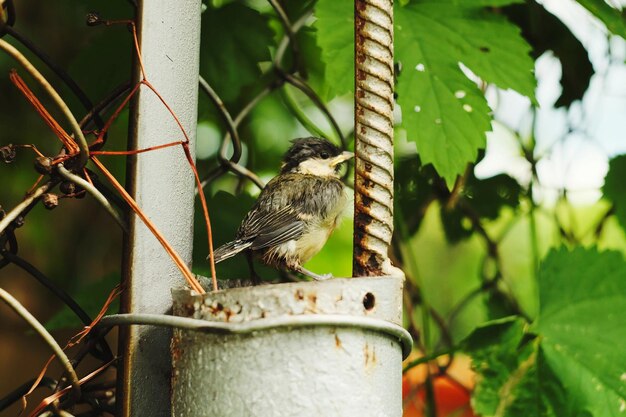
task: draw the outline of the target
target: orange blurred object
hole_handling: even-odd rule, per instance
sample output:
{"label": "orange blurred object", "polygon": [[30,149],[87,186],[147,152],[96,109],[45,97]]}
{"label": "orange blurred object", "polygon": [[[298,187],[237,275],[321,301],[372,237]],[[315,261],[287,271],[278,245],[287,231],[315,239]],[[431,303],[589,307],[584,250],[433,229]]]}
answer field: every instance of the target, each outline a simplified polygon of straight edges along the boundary
{"label": "orange blurred object", "polygon": [[[474,375],[470,368],[468,359],[461,357],[455,357],[453,364],[448,371],[450,376],[444,375],[434,377],[433,384],[436,407],[437,417],[476,417],[471,408],[470,401]],[[425,399],[426,395],[424,382],[426,377],[426,365],[410,369],[403,377],[403,384],[402,389],[404,410],[403,417],[425,417]]]}

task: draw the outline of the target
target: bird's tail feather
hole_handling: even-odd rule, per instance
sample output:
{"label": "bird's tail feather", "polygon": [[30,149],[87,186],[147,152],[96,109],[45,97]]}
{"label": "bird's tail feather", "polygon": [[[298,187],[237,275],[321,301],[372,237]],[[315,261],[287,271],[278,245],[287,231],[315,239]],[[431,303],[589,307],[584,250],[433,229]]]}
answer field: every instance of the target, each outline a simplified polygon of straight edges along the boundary
{"label": "bird's tail feather", "polygon": [[234,256],[253,245],[251,241],[244,241],[239,239],[234,241],[227,243],[221,246],[214,250],[214,260],[216,264],[224,260]]}

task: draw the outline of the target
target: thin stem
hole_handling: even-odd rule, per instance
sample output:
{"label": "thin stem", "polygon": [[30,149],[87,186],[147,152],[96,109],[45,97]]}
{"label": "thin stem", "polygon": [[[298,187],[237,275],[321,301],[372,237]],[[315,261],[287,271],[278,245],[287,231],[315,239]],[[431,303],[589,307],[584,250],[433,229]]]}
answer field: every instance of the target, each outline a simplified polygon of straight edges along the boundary
{"label": "thin stem", "polygon": [[319,128],[310,119],[299,106],[288,87],[284,86],[280,91],[281,97],[284,103],[291,112],[305,128],[307,130],[312,134],[316,136],[323,137],[328,137],[328,135]]}
{"label": "thin stem", "polygon": [[207,95],[218,109],[221,116],[227,127],[230,136],[226,137],[222,145],[222,149],[225,143],[229,142],[226,139],[232,139],[233,145],[233,156],[229,159],[233,162],[238,162],[241,156],[242,149],[241,147],[241,143],[236,126],[231,116],[224,103],[219,96],[205,79],[201,76],[199,76],[199,84],[201,88]]}
{"label": "thin stem", "polygon": [[322,100],[312,88],[308,84],[298,77],[278,69],[279,74],[285,79],[285,81],[292,85],[304,93],[319,110],[324,114],[334,130],[344,150],[347,146],[345,137],[336,120]]}
{"label": "thin stem", "polygon": [[296,33],[299,28],[297,29],[292,25],[285,11],[280,4],[278,0],[268,0],[270,4],[273,8],[277,14],[279,18],[287,36],[291,47],[293,58],[290,72],[294,72],[300,67],[299,63],[300,59],[299,49],[296,37]]}
{"label": "thin stem", "polygon": [[421,357],[417,359],[410,362],[404,367],[402,372],[405,373],[411,369],[417,366],[428,363],[435,360],[441,356],[446,355],[453,353],[460,348],[457,346],[453,346]]}
{"label": "thin stem", "polygon": [[101,192],[93,185],[84,179],[68,171],[62,164],[58,164],[57,169],[60,175],[66,179],[80,186],[93,196],[121,227],[126,232],[128,232],[128,226],[126,222],[122,217]]}
{"label": "thin stem", "polygon": [[78,141],[80,152],[78,156],[78,163],[80,168],[84,167],[87,162],[89,155],[89,150],[87,142],[77,121],[72,112],[61,97],[42,74],[37,70],[23,54],[4,40],[0,39],[0,47],[12,57],[34,78],[35,78],[59,108],[66,118],[70,125],[74,134]]}
{"label": "thin stem", "polygon": [[[251,100],[248,103],[238,114],[233,121],[235,127],[236,129],[243,120],[261,100],[278,86],[270,85],[262,90]],[[208,173],[201,182],[200,188],[197,190],[202,189],[212,181],[224,173],[225,169],[221,166]],[[257,176],[252,173],[254,175],[249,177],[260,189],[264,189],[264,184]]]}
{"label": "thin stem", "polygon": [[532,174],[528,189],[528,197],[530,206],[529,219],[530,236],[532,271],[536,278],[540,257],[540,253],[538,243],[538,236],[536,218],[535,213],[537,206],[534,200],[534,188],[535,182],[538,182],[537,161],[534,154],[536,145],[535,136],[535,132],[537,120],[536,110],[533,107],[532,114],[532,124],[530,140],[528,147],[525,151],[525,156],[531,167],[531,172]]}
{"label": "thin stem", "polygon": [[[284,36],[277,48],[276,53],[274,59],[274,68],[282,68],[282,60],[284,56],[285,52],[291,41],[289,36]],[[313,15],[312,11],[306,11],[291,27],[293,32],[296,33],[302,28],[307,21]]]}
{"label": "thin stem", "polygon": [[[238,163],[242,153],[241,141],[237,129],[237,124],[232,118],[225,105],[219,96],[212,88],[204,78],[200,76],[199,81],[201,89],[208,95],[218,109],[223,119],[227,126],[228,131],[221,144],[218,156],[221,166],[219,169],[223,172],[230,170],[240,176],[250,180],[261,189],[264,187],[262,180],[254,173]],[[228,148],[228,144],[233,142],[233,154],[229,159],[226,155]]]}
{"label": "thin stem", "polygon": [[[430,316],[431,308],[429,303],[422,291],[421,304],[420,302],[421,309],[422,327],[421,338],[424,356],[431,359],[431,345]],[[429,366],[426,369],[425,391],[426,397],[425,410],[428,417],[436,417],[436,406],[431,372]],[[403,242],[409,242],[409,235],[406,229],[406,224],[401,216],[397,222],[398,227],[398,231]],[[416,279],[418,276],[418,267],[412,252],[408,257],[409,264],[408,266],[411,271],[411,275]]]}
{"label": "thin stem", "polygon": [[69,359],[65,354],[63,350],[38,320],[10,294],[0,287],[0,298],[19,315],[27,322],[52,350],[66,371],[72,387],[73,396],[75,399],[80,398],[81,392],[79,380],[73,367]]}
{"label": "thin stem", "polygon": [[21,202],[10,211],[6,215],[5,217],[0,220],[0,235],[6,229],[8,225],[16,219],[23,211],[27,209],[29,205],[39,198],[45,193],[53,186],[53,182],[49,182],[36,189],[33,193],[29,195]]}

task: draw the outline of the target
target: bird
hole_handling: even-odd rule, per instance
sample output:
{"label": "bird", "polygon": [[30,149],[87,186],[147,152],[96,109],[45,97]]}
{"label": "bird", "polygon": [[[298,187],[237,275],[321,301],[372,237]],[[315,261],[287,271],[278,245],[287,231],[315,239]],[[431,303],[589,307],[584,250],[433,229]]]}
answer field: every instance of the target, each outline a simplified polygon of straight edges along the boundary
{"label": "bird", "polygon": [[253,267],[253,258],[258,258],[263,264],[282,270],[290,270],[317,280],[331,279],[333,274],[318,274],[303,268],[305,263],[320,251],[337,225],[347,203],[343,182],[340,178],[340,165],[354,156],[352,152],[344,151],[326,139],[315,137],[306,137],[293,140],[282,160],[280,171],[263,189],[255,203],[243,220],[235,235],[235,239],[217,248],[214,252],[214,262],[217,263],[243,252],[245,253],[251,270],[253,283],[258,284],[260,280]]}

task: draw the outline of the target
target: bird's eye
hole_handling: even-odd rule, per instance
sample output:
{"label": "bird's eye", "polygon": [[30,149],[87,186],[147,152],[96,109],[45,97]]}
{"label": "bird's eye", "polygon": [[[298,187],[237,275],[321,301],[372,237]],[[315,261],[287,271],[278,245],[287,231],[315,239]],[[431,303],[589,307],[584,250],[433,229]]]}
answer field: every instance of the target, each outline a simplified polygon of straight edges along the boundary
{"label": "bird's eye", "polygon": [[321,156],[322,159],[328,159],[330,157],[329,153],[325,152],[321,152],[320,156]]}

